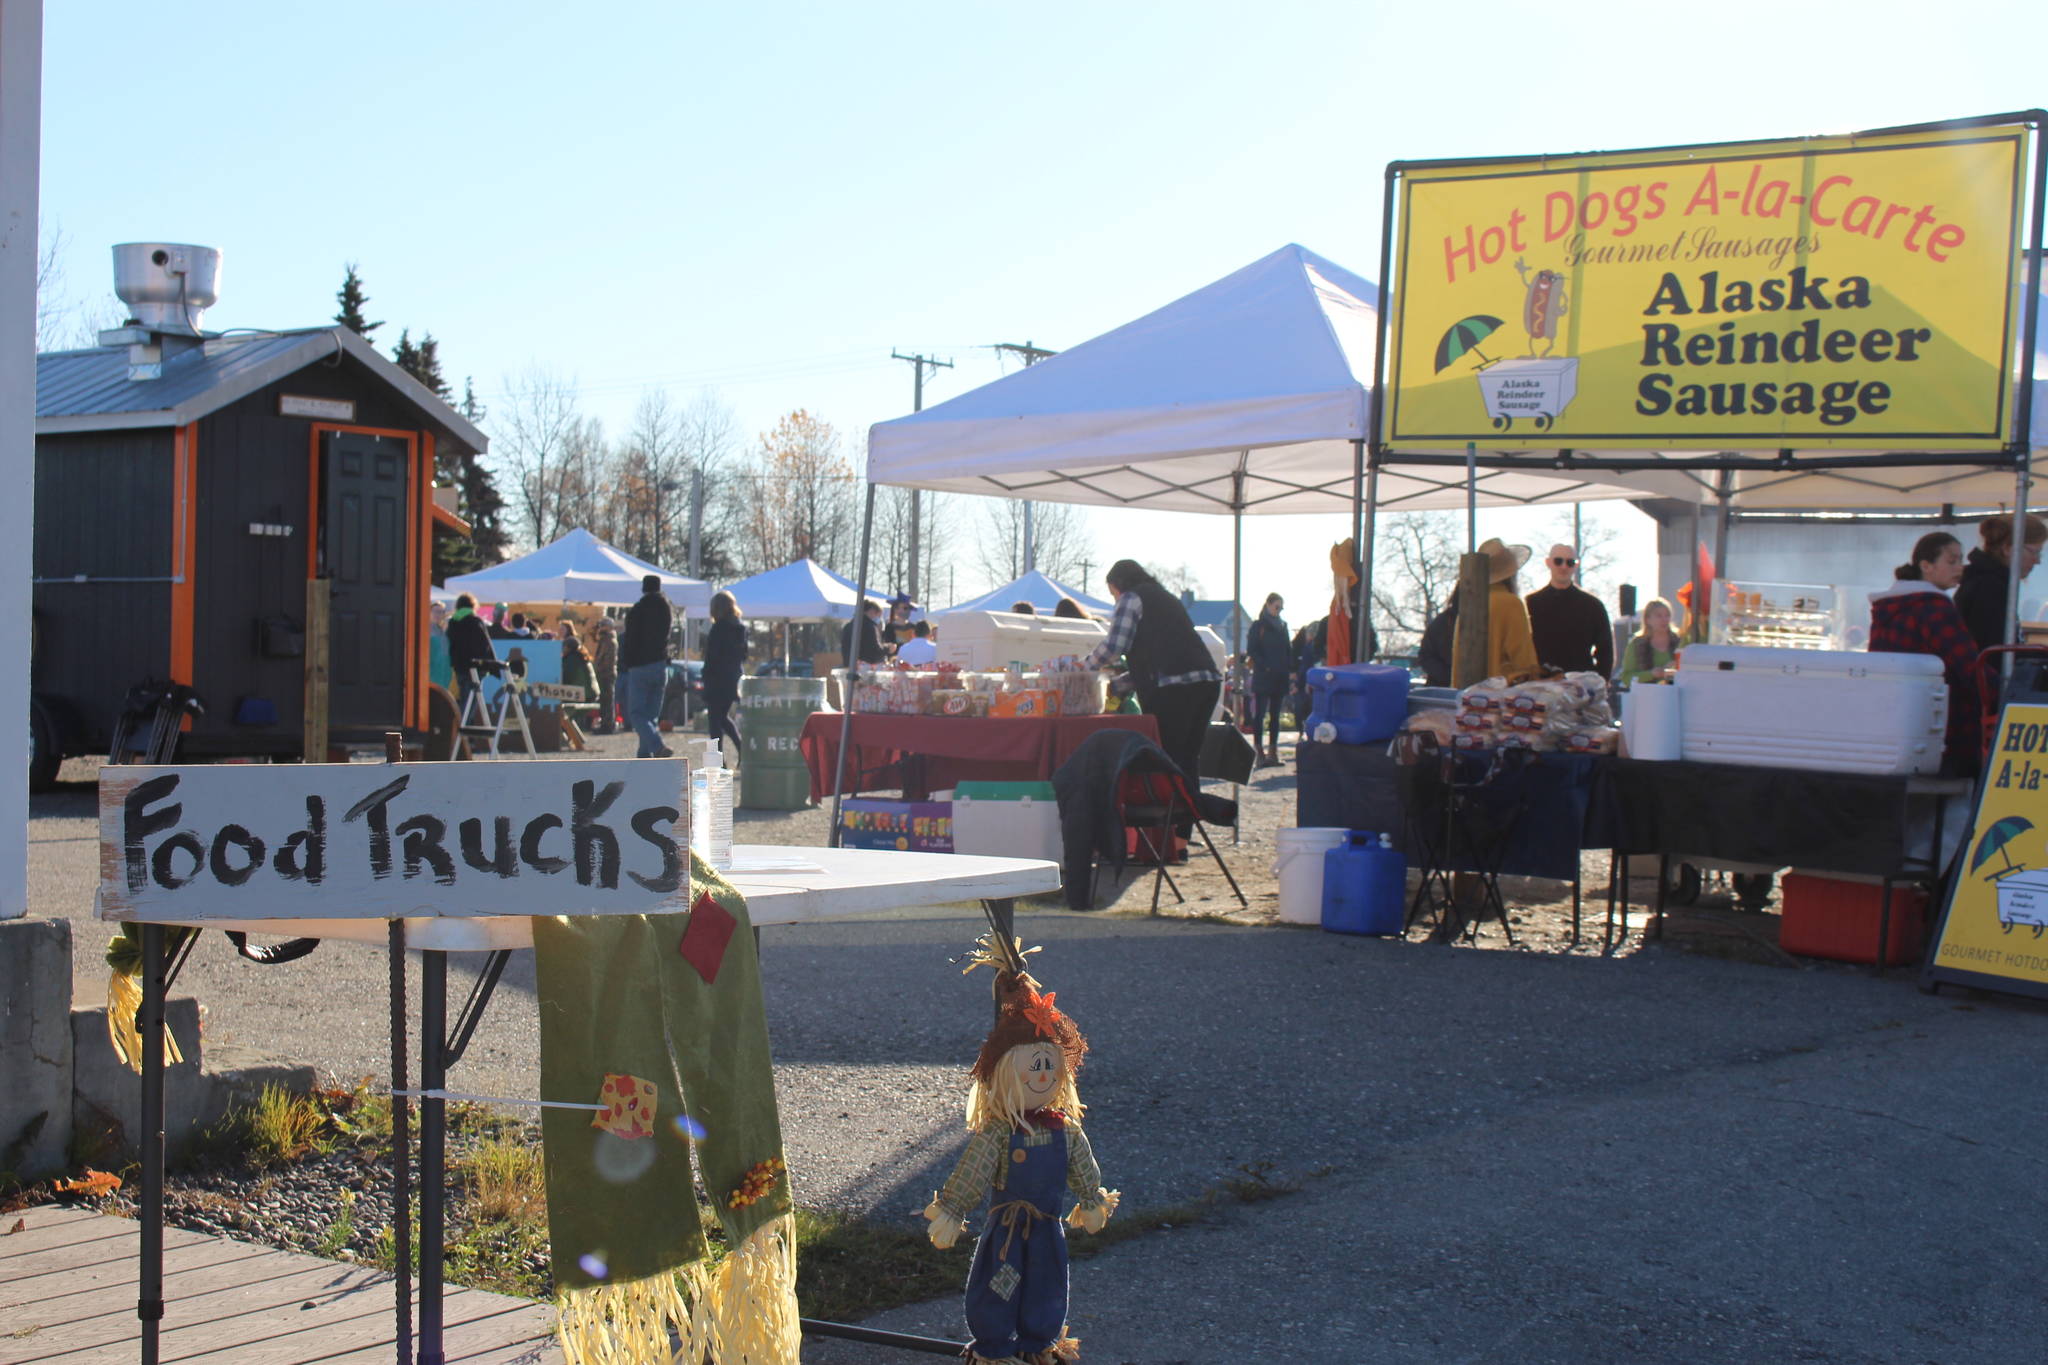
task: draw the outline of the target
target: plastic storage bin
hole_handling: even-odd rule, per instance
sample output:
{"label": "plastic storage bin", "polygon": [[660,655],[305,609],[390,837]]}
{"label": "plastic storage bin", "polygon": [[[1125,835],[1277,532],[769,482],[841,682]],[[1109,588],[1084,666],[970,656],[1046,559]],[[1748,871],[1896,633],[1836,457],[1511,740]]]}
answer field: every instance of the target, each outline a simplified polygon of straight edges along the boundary
{"label": "plastic storage bin", "polygon": [[[1780,946],[1786,953],[1863,964],[1876,964],[1884,887],[1878,879],[1832,877],[1792,871],[1781,879]],[[1927,932],[1928,897],[1920,887],[1895,883],[1892,895],[1892,915],[1884,966],[1917,963],[1924,949]]]}
{"label": "plastic storage bin", "polygon": [[961,781],[955,789],[952,805],[952,848],[955,853],[1041,859],[1057,863],[1062,860],[1062,842],[1058,806],[1051,782]]}
{"label": "plastic storage bin", "polygon": [[1930,655],[1707,645],[1692,645],[1684,651],[1675,684],[1681,695],[1682,756],[1685,760],[1885,775],[1936,772],[1940,765],[1947,721],[1948,694],[1941,659]]}
{"label": "plastic storage bin", "polygon": [[1352,744],[1368,743],[1388,739],[1402,728],[1408,716],[1409,672],[1400,666],[1363,664],[1312,667],[1307,674],[1312,707],[1305,727],[1309,736],[1319,741]]}
{"label": "plastic storage bin", "polygon": [[1340,827],[1305,827],[1278,830],[1276,838],[1276,857],[1272,867],[1279,887],[1278,918],[1283,922],[1308,925],[1321,923],[1326,852],[1344,843],[1349,831]]}
{"label": "plastic storage bin", "polygon": [[1324,853],[1322,924],[1325,930],[1352,934],[1398,936],[1405,932],[1406,886],[1406,859],[1386,835],[1351,831],[1343,844]]}
{"label": "plastic storage bin", "polygon": [[1029,616],[1004,612],[963,611],[941,613],[931,618],[937,632],[935,661],[956,663],[963,670],[1003,670],[1015,661],[1031,669],[1061,656],[1089,654],[1106,636],[1107,628],[1097,621],[1045,616]]}

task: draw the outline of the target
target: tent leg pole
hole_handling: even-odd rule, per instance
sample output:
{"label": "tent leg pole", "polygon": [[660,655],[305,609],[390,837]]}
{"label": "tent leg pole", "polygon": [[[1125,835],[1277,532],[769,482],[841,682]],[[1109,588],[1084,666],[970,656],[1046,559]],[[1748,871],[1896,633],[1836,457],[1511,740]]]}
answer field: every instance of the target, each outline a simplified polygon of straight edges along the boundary
{"label": "tent leg pole", "polygon": [[[2005,625],[2005,640],[2008,645],[2019,643],[2020,591],[2022,576],[2023,550],[2026,544],[2026,522],[2030,488],[2030,452],[2022,449],[2017,467],[2008,584],[2008,601]],[[2004,655],[2003,668],[2006,676],[2010,676],[2011,658]]]}
{"label": "tent leg pole", "polygon": [[1477,480],[1476,443],[1468,441],[1466,471],[1468,538],[1467,553],[1477,553],[1478,541],[1476,527],[1476,484]]}
{"label": "tent leg pole", "polygon": [[[1232,652],[1237,662],[1237,675],[1249,683],[1251,676],[1249,664],[1244,658],[1243,634],[1241,621],[1242,587],[1242,540],[1243,468],[1241,455],[1239,469],[1235,476],[1235,494],[1233,502],[1233,575],[1231,624]],[[1233,822],[1232,837],[1234,847],[1240,842],[1240,822]],[[1246,698],[1241,691],[1236,700],[1236,711],[1240,713],[1245,709]],[[1232,782],[1232,800],[1235,805],[1240,800],[1239,784]],[[1238,723],[1237,715],[1226,706],[1226,715],[1234,725]],[[1260,737],[1256,727],[1253,734],[1255,752],[1258,747]],[[1256,721],[1257,711],[1254,706],[1252,713]]]}
{"label": "tent leg pole", "polygon": [[857,671],[859,650],[865,629],[870,547],[877,486],[871,482],[867,486],[861,537],[857,594],[847,638],[851,656],[845,660],[847,679],[846,695],[842,699],[842,723],[840,741],[836,756],[832,798],[833,802],[827,847],[838,847],[840,842],[840,822],[846,765],[851,742],[854,695],[854,678]]}
{"label": "tent leg pole", "polygon": [[1732,472],[1724,470],[1719,475],[1717,493],[1718,503],[1715,550],[1715,574],[1718,581],[1726,582],[1728,575],[1728,559],[1732,514]]}
{"label": "tent leg pole", "polygon": [[1376,547],[1376,511],[1374,507],[1377,498],[1378,460],[1374,459],[1368,465],[1364,516],[1360,519],[1358,547],[1361,582],[1359,611],[1354,624],[1356,637],[1353,658],[1361,662],[1369,660],[1369,645],[1372,635],[1369,619],[1372,611],[1374,580],[1373,564]]}
{"label": "tent leg pole", "polygon": [[[1364,440],[1354,440],[1354,467],[1353,474],[1352,541],[1354,551],[1361,551],[1366,535],[1365,527],[1368,514],[1368,499],[1366,491],[1367,465]],[[1362,660],[1366,635],[1364,617],[1366,613],[1362,610],[1353,614],[1353,638],[1352,659]]]}

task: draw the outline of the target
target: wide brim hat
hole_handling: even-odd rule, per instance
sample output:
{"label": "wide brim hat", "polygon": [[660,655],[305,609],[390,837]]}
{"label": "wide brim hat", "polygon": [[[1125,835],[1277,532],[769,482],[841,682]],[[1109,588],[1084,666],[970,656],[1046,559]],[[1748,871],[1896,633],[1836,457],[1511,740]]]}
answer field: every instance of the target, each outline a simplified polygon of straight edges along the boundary
{"label": "wide brim hat", "polygon": [[1478,547],[1477,552],[1489,556],[1489,581],[1495,583],[1503,582],[1517,574],[1529,561],[1533,553],[1529,545],[1508,545],[1496,538],[1490,538]]}
{"label": "wide brim hat", "polygon": [[1087,1042],[1071,1019],[1055,1007],[1056,993],[1040,993],[1034,980],[1029,975],[1007,970],[1000,973],[995,989],[1000,1006],[998,1020],[987,1037],[970,1072],[984,1083],[992,1080],[1002,1059],[1015,1047],[1038,1042],[1053,1044],[1064,1054],[1069,1075],[1078,1073],[1087,1051]]}

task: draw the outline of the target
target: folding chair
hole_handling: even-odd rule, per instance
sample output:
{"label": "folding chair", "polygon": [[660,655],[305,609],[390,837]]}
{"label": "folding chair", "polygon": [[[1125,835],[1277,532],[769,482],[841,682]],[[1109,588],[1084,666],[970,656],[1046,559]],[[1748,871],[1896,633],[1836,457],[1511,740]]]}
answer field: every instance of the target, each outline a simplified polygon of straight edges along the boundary
{"label": "folding chair", "polygon": [[1174,893],[1178,904],[1186,901],[1167,869],[1173,858],[1178,827],[1191,824],[1216,862],[1241,905],[1249,904],[1203,822],[1183,775],[1178,771],[1126,770],[1119,780],[1116,802],[1120,819],[1127,830],[1133,831],[1156,869],[1150,911],[1156,915],[1162,883]]}
{"label": "folding chair", "polygon": [[[465,693],[457,730],[463,738],[483,741],[470,746],[473,757],[486,750],[491,758],[501,757],[500,744],[508,725],[517,732],[524,744],[524,752],[530,756],[536,752],[521,698],[522,686],[520,678],[503,663],[477,662],[468,669],[470,686]],[[501,685],[495,707],[484,700],[479,672],[501,677]]]}

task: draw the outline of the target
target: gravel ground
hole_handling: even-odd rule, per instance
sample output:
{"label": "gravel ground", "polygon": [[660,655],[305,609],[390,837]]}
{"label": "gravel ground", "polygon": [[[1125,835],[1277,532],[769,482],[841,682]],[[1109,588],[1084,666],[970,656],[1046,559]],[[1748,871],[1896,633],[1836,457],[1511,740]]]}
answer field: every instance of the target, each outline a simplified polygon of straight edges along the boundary
{"label": "gravel ground", "polygon": [[[1515,884],[1519,950],[1494,925],[1471,947],[1335,936],[1272,923],[1271,831],[1292,823],[1292,779],[1283,767],[1249,788],[1243,844],[1224,848],[1253,902],[1243,913],[1199,857],[1184,876],[1192,916],[1148,916],[1143,882],[1095,915],[1027,908],[1019,926],[1094,1047],[1082,1088],[1104,1172],[1134,1210],[1170,1207],[1251,1172],[1299,1191],[1142,1237],[1075,1264],[1073,1324],[1092,1361],[1167,1362],[1306,1358],[1417,1361],[2035,1361],[2048,1318],[2036,1271],[2048,1256],[2048,1197],[2029,1138],[2047,1121],[2048,1007],[1970,993],[1918,994],[1908,974],[1781,966],[1767,915],[1680,921],[1665,942],[1603,953],[1597,931],[1574,948],[1556,884]],[[961,1145],[962,1074],[979,1041],[987,985],[948,966],[982,925],[964,906],[766,931],[763,966],[790,1160],[801,1199],[910,1226]],[[318,1064],[343,1082],[385,1067],[382,955],[333,944],[293,967],[257,969],[208,935],[178,988],[207,1002],[209,1034]],[[88,916],[93,837],[89,788],[35,800],[30,868],[37,912]],[[516,962],[453,1085],[486,1093],[532,1093],[536,1064],[530,962]],[[745,817],[746,841],[819,843],[823,816]],[[888,1313],[878,1325],[957,1335],[960,1306],[950,1299]],[[902,1357],[846,1343],[811,1343],[806,1362],[881,1362]],[[86,921],[79,935],[87,959],[106,931]]]}

